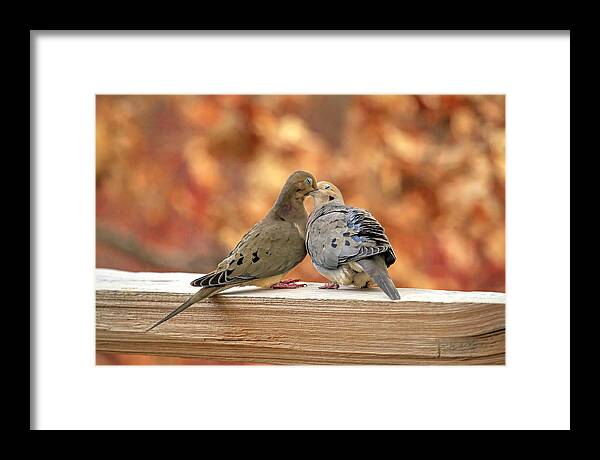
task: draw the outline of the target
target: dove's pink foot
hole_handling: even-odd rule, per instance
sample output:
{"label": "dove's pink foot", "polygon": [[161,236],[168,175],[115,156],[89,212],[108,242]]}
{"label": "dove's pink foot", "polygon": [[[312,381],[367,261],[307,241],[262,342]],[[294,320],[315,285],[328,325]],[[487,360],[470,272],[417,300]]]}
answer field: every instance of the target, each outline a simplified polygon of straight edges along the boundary
{"label": "dove's pink foot", "polygon": [[283,280],[271,286],[272,289],[294,289],[302,287],[304,287],[307,285],[304,283],[296,283],[301,280],[299,279],[290,279],[286,280]]}
{"label": "dove's pink foot", "polygon": [[329,282],[319,286],[319,289],[339,289],[339,284],[330,282]]}

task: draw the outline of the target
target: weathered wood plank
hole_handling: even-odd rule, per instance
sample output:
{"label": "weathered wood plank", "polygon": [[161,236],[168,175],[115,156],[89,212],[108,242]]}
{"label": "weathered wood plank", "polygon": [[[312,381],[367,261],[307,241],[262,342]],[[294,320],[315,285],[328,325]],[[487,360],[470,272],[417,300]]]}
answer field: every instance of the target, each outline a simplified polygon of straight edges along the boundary
{"label": "weathered wood plank", "polygon": [[505,353],[505,297],[504,293],[439,291],[412,289],[400,289],[402,301],[392,302],[378,289],[362,290],[344,287],[337,290],[319,290],[314,282],[298,290],[267,290],[250,287],[233,289],[202,303],[196,305],[150,332],[144,331],[197,290],[188,284],[197,274],[175,273],[135,273],[98,269],[96,288],[96,346],[98,351],[203,358],[237,362],[371,364],[503,364]]}

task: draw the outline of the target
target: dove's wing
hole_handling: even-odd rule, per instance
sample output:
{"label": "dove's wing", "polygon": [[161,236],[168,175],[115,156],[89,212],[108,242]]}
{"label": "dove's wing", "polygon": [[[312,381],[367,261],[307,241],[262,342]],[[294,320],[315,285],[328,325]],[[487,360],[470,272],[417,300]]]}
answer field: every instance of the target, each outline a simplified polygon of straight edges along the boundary
{"label": "dove's wing", "polygon": [[214,271],[195,280],[191,284],[197,287],[207,287],[230,286],[286,273],[303,260],[306,254],[304,242],[295,226],[289,222],[280,220],[266,219],[257,224],[245,235],[231,252],[227,258],[222,261]]}
{"label": "dove's wing", "polygon": [[394,252],[382,226],[368,211],[343,205],[333,204],[324,206],[312,214],[308,220],[306,245],[309,255],[316,265],[329,269],[337,269],[344,263],[361,260],[382,253],[387,266],[391,265],[396,259]]}

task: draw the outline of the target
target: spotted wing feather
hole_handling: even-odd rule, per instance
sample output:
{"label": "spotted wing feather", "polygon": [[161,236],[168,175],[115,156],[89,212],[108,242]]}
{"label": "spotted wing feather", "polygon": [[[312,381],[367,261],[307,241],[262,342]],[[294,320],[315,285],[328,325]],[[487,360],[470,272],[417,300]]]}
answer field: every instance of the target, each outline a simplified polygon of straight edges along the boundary
{"label": "spotted wing feather", "polygon": [[313,213],[309,218],[307,228],[307,250],[313,262],[318,266],[333,270],[346,263],[363,259],[379,254],[383,254],[387,266],[391,265],[396,259],[394,252],[382,226],[368,211],[339,204],[325,205]]}
{"label": "spotted wing feather", "polygon": [[217,265],[217,269],[195,280],[191,284],[197,287],[211,287],[235,285],[258,279],[266,278],[288,272],[304,258],[306,254],[303,241],[295,227],[287,221],[275,221],[271,222],[261,222],[253,227],[240,241],[227,257]]}

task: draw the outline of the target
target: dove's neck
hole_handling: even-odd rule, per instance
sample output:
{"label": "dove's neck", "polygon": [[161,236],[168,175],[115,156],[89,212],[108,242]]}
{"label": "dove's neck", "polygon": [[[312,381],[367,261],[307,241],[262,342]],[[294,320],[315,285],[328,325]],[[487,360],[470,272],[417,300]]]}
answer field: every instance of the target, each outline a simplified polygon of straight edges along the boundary
{"label": "dove's neck", "polygon": [[324,197],[314,197],[314,210],[316,210],[323,207],[327,205],[343,205],[345,204],[342,198],[335,198],[330,196],[326,196]]}
{"label": "dove's neck", "polygon": [[307,213],[303,203],[303,199],[285,199],[285,197],[280,197],[272,208],[271,212],[274,216],[292,223],[301,228],[305,228],[307,219]]}

